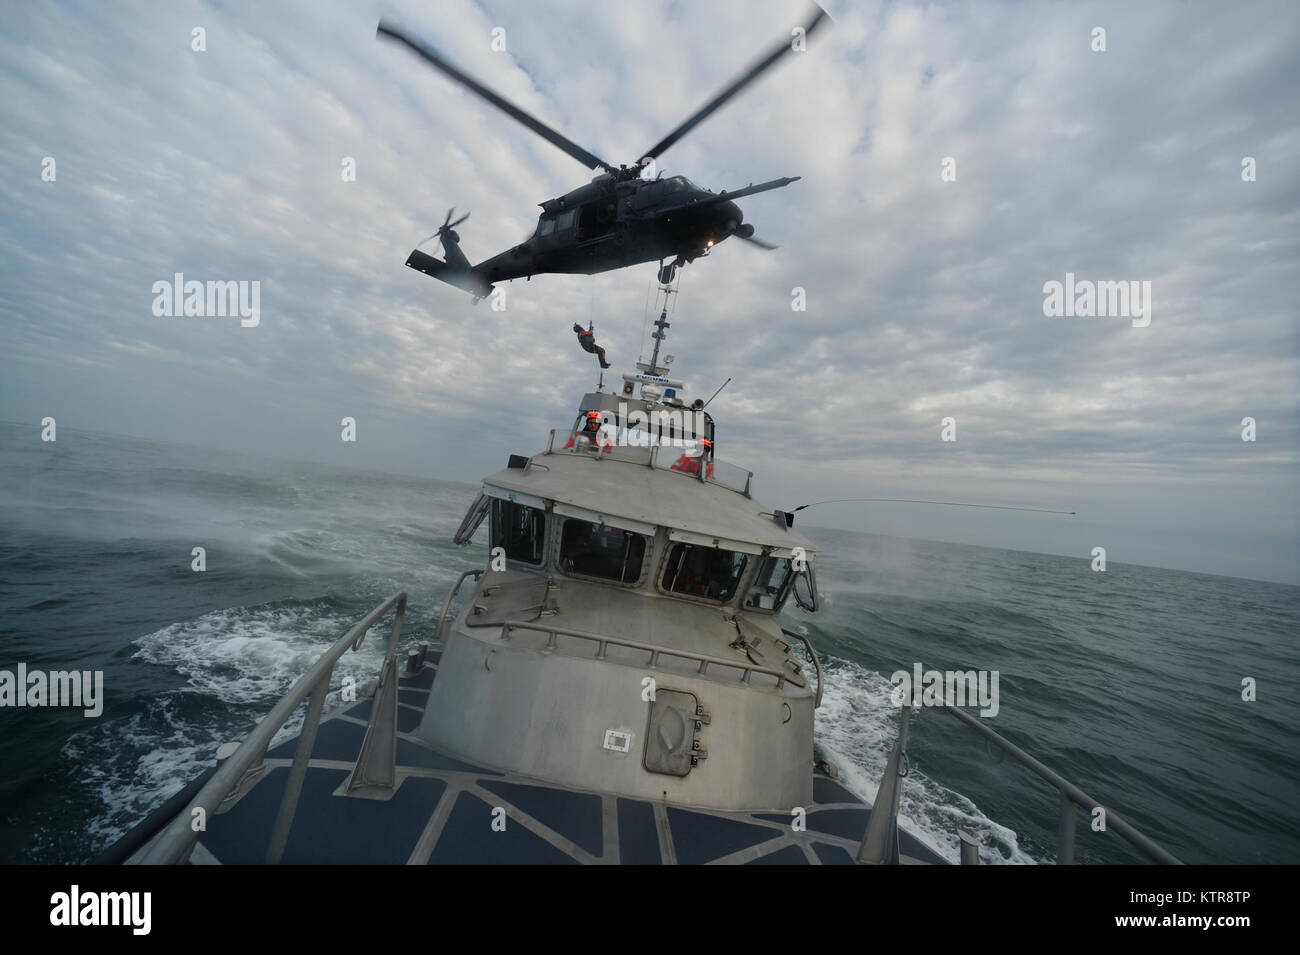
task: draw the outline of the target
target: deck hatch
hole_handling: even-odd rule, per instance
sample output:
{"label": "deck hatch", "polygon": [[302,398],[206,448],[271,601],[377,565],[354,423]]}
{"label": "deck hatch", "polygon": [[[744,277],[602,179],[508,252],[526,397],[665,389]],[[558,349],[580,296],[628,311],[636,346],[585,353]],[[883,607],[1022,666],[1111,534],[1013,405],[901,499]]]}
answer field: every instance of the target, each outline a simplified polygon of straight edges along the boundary
{"label": "deck hatch", "polygon": [[659,688],[651,702],[643,764],[646,771],[681,777],[685,776],[708,754],[695,735],[702,725],[703,710],[695,694]]}
{"label": "deck hatch", "polygon": [[527,622],[538,619],[543,608],[548,582],[546,578],[533,577],[523,580],[517,579],[504,584],[491,584],[481,587],[473,597],[465,619],[466,624],[471,627],[496,626],[511,621]]}

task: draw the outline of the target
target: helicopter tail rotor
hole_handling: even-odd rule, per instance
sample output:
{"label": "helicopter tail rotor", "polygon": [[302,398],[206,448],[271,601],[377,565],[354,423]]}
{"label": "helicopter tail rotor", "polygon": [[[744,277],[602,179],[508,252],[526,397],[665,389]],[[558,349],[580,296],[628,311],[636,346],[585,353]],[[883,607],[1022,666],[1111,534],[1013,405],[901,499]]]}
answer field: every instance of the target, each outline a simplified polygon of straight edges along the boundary
{"label": "helicopter tail rotor", "polygon": [[494,287],[479,274],[474,272],[468,260],[459,247],[460,238],[454,227],[469,219],[469,212],[453,221],[455,207],[449,210],[437,231],[423,241],[436,238],[440,241],[445,261],[441,260],[418,249],[413,250],[407,260],[406,265],[411,268],[471,293],[477,301],[491,293]]}
{"label": "helicopter tail rotor", "polygon": [[466,221],[470,215],[469,211],[453,222],[452,217],[456,211],[453,207],[448,210],[443,223],[435,233],[423,240],[421,244],[437,237],[439,241],[446,259],[446,265],[451,268],[461,270],[469,270],[470,264],[459,248],[460,238],[454,227]]}
{"label": "helicopter tail rotor", "polygon": [[435,233],[426,239],[438,238],[445,251],[449,242],[454,246],[459,242],[459,235],[454,231],[454,227],[469,219],[469,212],[452,222],[451,218],[454,214],[456,208],[452,207],[448,211],[443,223]]}

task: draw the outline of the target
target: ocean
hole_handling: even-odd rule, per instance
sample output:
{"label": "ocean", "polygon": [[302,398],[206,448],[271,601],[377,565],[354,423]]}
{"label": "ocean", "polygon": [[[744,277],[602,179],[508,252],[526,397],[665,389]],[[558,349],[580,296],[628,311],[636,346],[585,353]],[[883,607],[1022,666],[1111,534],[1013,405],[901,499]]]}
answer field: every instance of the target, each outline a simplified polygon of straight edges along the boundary
{"label": "ocean", "polygon": [[[0,863],[86,863],[210,763],[218,744],[242,738],[325,647],[392,591],[411,595],[404,638],[430,638],[443,599],[461,570],[485,564],[484,533],[461,549],[450,538],[474,495],[473,485],[286,461],[60,428],[57,443],[42,443],[36,425],[0,423],[0,669],[102,670],[105,711],[96,719],[66,708],[0,708]],[[834,763],[847,786],[871,799],[896,734],[899,712],[890,702],[890,674],[899,669],[998,670],[1000,711],[987,723],[1188,863],[1300,863],[1300,587],[1122,564],[1093,573],[1088,560],[805,527],[818,543],[819,614],[788,609],[784,624],[809,636],[823,661],[827,686],[815,733],[818,755]],[[942,711],[921,708],[913,713],[901,824],[955,861],[958,830],[978,838],[983,863],[1052,863],[1059,801],[1053,789]],[[1082,812],[1077,819],[1078,862],[1132,863],[1144,860],[1113,831],[1095,832]],[[377,673],[386,624],[335,671],[365,681]],[[206,571],[191,570],[195,546],[205,548]],[[1245,678],[1255,680],[1257,700],[1241,699]]]}

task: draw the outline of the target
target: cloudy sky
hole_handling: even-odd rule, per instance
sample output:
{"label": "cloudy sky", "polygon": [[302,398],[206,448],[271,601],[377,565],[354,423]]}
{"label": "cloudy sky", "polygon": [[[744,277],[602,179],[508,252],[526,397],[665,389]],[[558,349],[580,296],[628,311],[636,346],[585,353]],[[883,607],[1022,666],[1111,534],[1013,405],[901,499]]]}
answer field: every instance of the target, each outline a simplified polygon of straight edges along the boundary
{"label": "cloudy sky", "polygon": [[[740,203],[775,253],[732,240],[685,270],[669,348],[693,398],[734,379],[714,404],[722,457],[755,469],[758,497],[777,507],[840,497],[911,497],[1078,510],[1077,518],[904,505],[831,505],[801,514],[804,523],[1075,555],[1104,545],[1109,559],[1300,583],[1300,343],[1297,266],[1300,231],[1300,7],[1293,3],[996,4],[830,3],[834,26],[664,155],[659,167],[717,190],[792,174],[802,182]],[[454,206],[473,215],[458,231],[474,262],[521,241],[536,225],[537,203],[583,184],[590,172],[375,34],[378,19],[391,15],[483,81],[608,160],[629,163],[807,13],[798,0],[674,3],[492,2],[27,4],[8,8],[0,37],[0,418],[33,424],[52,414],[61,426],[473,481],[568,422],[596,372],[569,329],[592,319],[618,370],[628,369],[643,344],[653,265],[591,277],[548,276],[509,285],[503,313],[404,267],[405,256]],[[261,324],[244,329],[237,318],[155,317],[152,286],[179,271],[190,279],[260,281]],[[1150,281],[1152,321],[1044,316],[1044,282],[1078,279]],[[358,419],[358,443],[340,441],[341,417]],[[942,418],[956,419],[956,442],[940,441]],[[1257,441],[1241,441],[1243,417],[1256,419]],[[807,311],[791,310],[793,288],[806,289]],[[343,157],[355,158],[356,181],[341,176]],[[955,182],[940,177],[946,156],[955,160]],[[1253,157],[1256,181],[1243,181],[1243,158]],[[492,50],[493,29],[504,28],[505,51]]]}

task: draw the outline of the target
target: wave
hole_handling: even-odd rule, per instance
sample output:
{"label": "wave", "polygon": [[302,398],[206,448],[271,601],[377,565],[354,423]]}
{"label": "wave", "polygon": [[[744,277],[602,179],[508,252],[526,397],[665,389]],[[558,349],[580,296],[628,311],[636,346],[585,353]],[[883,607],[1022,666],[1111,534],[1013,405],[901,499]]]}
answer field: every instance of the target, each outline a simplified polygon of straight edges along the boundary
{"label": "wave", "polygon": [[[893,686],[883,675],[847,660],[831,656],[822,662],[825,672],[823,702],[816,715],[815,746],[837,767],[842,783],[859,797],[874,802],[881,778],[897,735],[900,710],[889,700]],[[953,864],[960,863],[958,831],[966,832],[979,842],[981,864],[1036,864],[1040,861],[1019,845],[1016,832],[985,816],[972,800],[928,777],[914,762],[901,791],[899,825]]]}

